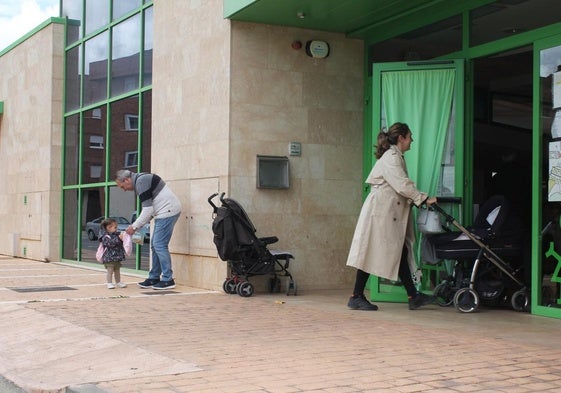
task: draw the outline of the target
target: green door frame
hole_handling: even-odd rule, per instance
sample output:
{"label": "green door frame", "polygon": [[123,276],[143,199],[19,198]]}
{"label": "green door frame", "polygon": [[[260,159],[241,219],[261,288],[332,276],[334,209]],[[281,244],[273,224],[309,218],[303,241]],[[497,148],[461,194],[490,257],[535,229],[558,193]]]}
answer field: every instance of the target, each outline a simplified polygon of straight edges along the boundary
{"label": "green door frame", "polygon": [[[379,131],[382,116],[381,111],[381,81],[383,72],[396,71],[428,70],[443,69],[455,69],[456,73],[454,90],[455,114],[454,136],[455,146],[454,191],[456,196],[463,197],[465,188],[464,177],[464,145],[465,141],[464,132],[464,60],[460,59],[453,60],[440,60],[417,62],[404,62],[378,63],[373,65],[372,82],[372,104],[371,108],[372,118],[372,125],[367,139],[373,142]],[[401,302],[406,300],[405,292],[401,286],[386,284],[377,277],[371,276],[369,283],[371,300],[394,302]],[[365,177],[374,164],[373,149],[372,143],[368,143],[365,147],[366,155],[370,160],[365,168]],[[368,185],[364,190],[368,192]]]}
{"label": "green door frame", "polygon": [[[532,269],[531,292],[531,311],[533,314],[550,317],[561,318],[561,308],[551,307],[541,305],[542,282],[542,261],[545,257],[544,253],[548,250],[542,248],[542,230],[543,226],[542,215],[542,202],[543,194],[541,185],[542,181],[544,153],[542,147],[543,143],[542,124],[542,119],[541,115],[542,111],[540,73],[540,51],[552,47],[561,46],[561,35],[556,35],[534,42],[533,65],[534,69],[533,74],[533,103],[532,107],[533,117],[533,146],[532,153],[533,157],[532,176],[532,254],[531,263]],[[558,268],[561,263],[561,259],[558,259]],[[561,258],[556,252],[554,256]]]}

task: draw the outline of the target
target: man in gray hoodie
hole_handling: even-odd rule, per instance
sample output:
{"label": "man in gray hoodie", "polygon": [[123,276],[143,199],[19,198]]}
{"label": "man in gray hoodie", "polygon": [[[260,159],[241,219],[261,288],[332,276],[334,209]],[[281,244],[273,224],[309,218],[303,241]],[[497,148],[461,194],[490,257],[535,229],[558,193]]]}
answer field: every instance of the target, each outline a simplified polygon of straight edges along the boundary
{"label": "man in gray hoodie", "polygon": [[175,225],[181,213],[181,205],[179,200],[166,184],[158,175],[149,173],[135,173],[128,170],[118,170],[115,181],[118,187],[125,191],[134,191],[139,198],[142,206],[141,213],[133,223],[127,228],[126,232],[131,235],[154,218],[154,226],[151,236],[152,264],[149,274],[148,279],[137,284],[142,288],[165,289],[175,288],[170,254],[168,247]]}

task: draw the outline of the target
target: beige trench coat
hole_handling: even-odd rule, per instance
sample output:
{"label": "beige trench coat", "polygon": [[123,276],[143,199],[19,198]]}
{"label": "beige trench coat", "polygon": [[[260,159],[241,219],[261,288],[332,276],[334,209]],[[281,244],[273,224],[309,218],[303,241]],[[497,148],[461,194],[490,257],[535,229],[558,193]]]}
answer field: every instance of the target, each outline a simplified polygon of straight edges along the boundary
{"label": "beige trench coat", "polygon": [[362,207],[354,234],[347,262],[348,265],[380,277],[395,281],[397,280],[403,245],[407,246],[409,263],[412,274],[417,270],[413,251],[413,245],[415,240],[414,227],[411,211],[412,203],[420,207],[426,200],[429,195],[418,190],[413,182],[409,179],[403,155],[397,146],[392,145],[375,164],[366,181],[371,186],[371,190]]}

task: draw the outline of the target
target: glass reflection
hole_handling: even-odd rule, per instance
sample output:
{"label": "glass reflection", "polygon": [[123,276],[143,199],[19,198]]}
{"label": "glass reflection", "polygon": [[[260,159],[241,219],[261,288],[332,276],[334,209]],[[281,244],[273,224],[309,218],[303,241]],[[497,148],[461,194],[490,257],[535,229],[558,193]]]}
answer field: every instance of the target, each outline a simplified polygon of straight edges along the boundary
{"label": "glass reflection", "polygon": [[145,14],[144,31],[143,72],[143,86],[152,85],[152,75],[153,41],[153,7],[151,7],[146,9]]}
{"label": "glass reflection", "polygon": [[68,18],[67,31],[67,46],[75,42],[81,38],[82,28],[81,30],[82,22],[82,0],[63,0],[62,7],[62,16]]}
{"label": "glass reflection", "polygon": [[108,57],[108,33],[107,31],[86,42],[84,55],[85,59],[83,102],[84,106],[106,99],[107,95],[107,81],[108,73],[107,69]]}
{"label": "glass reflection", "polygon": [[111,78],[111,95],[115,96],[137,89],[139,85],[139,60],[141,22],[140,13],[120,23],[113,29],[112,57]]}
{"label": "glass reflection", "polygon": [[109,0],[85,0],[86,8],[86,24],[85,22],[86,35],[87,35],[105,26],[109,23]]}
{"label": "glass reflection", "polygon": [[550,307],[561,307],[561,298],[557,278],[554,274],[561,263],[561,207],[559,203],[561,199],[561,110],[561,93],[558,82],[561,78],[561,46],[540,51],[541,131],[543,138],[542,152],[543,150],[542,179],[541,183],[544,187],[542,194],[542,216],[541,225],[543,229],[542,238],[542,249],[538,279],[541,298],[537,303]]}
{"label": "glass reflection", "polygon": [[73,185],[78,183],[79,153],[79,115],[68,116],[65,120],[65,155],[64,185]]}
{"label": "glass reflection", "polygon": [[141,6],[141,0],[113,0],[113,20],[117,19],[129,12]]}
{"label": "glass reflection", "polygon": [[82,184],[105,182],[105,175],[106,127],[107,111],[105,105],[84,112],[83,119],[83,134],[82,165],[83,170],[82,179]]}
{"label": "glass reflection", "polygon": [[114,176],[117,170],[125,168],[136,172],[138,165],[138,141],[139,119],[138,113],[139,107],[139,97],[137,95],[111,103],[111,124],[110,149],[111,155],[109,165],[111,176]]}
{"label": "glass reflection", "polygon": [[77,210],[78,204],[78,190],[67,190],[63,192],[64,206],[63,236],[62,253],[62,258],[67,259],[76,260],[77,258],[78,241],[77,237],[78,229],[78,219],[77,221],[78,214]]}
{"label": "glass reflection", "polygon": [[142,129],[141,147],[142,145],[141,154],[141,172],[151,172],[151,134],[152,118],[151,114],[152,106],[152,90],[143,93],[142,110]]}
{"label": "glass reflection", "polygon": [[543,0],[521,1],[500,1],[485,5],[470,11],[470,46],[474,46],[530,31],[534,29],[555,23],[561,22],[561,3],[557,0]]}
{"label": "glass reflection", "polygon": [[66,111],[71,111],[80,107],[80,73],[81,46],[78,46],[66,52],[66,89],[65,100]]}
{"label": "glass reflection", "polygon": [[87,188],[82,190],[82,199],[81,204],[82,208],[81,227],[82,228],[81,235],[82,242],[81,255],[81,260],[88,262],[97,262],[95,256],[98,245],[98,238],[101,219],[105,216],[104,215],[106,200],[103,186],[94,188]]}
{"label": "glass reflection", "polygon": [[[111,217],[119,217],[119,220],[131,223],[136,219],[137,213],[135,208],[136,204],[136,195],[130,191],[126,192],[116,187],[112,187],[109,189],[110,209],[109,209]],[[133,254],[127,258],[122,267],[134,269],[149,270],[150,238],[150,225],[148,224],[139,230],[145,235],[145,239],[142,245],[133,244]]]}

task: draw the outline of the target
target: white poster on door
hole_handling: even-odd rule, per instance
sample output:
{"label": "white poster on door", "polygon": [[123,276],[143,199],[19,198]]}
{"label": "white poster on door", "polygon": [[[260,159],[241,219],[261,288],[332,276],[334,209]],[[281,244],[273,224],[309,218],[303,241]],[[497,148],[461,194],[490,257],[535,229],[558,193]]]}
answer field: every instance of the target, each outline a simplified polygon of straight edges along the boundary
{"label": "white poster on door", "polygon": [[556,202],[561,201],[561,144],[560,140],[555,142],[549,142],[549,167],[548,190],[548,202]]}

